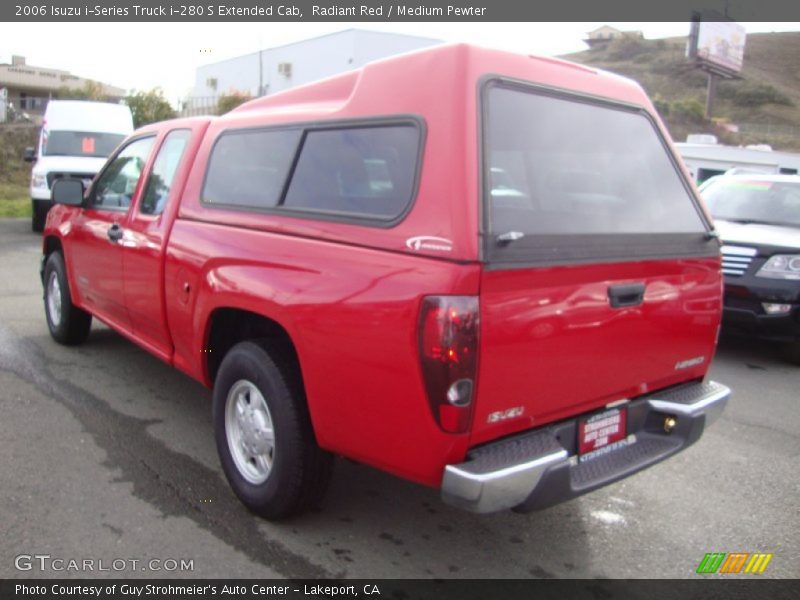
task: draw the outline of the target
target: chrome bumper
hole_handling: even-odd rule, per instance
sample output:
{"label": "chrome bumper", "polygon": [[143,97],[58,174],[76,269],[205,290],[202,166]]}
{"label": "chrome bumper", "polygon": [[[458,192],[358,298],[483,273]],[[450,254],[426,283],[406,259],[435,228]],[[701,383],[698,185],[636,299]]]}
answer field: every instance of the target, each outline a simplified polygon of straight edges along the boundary
{"label": "chrome bumper", "polygon": [[653,409],[659,412],[683,416],[696,417],[701,415],[705,416],[705,427],[709,426],[717,420],[723,411],[731,394],[730,388],[718,383],[711,381],[696,387],[701,388],[695,392],[695,386],[668,391],[663,394],[656,393],[647,397],[647,403]]}
{"label": "chrome bumper", "polygon": [[[591,460],[591,471],[581,465],[576,456],[576,419],[501,440],[472,450],[466,462],[446,466],[442,484],[442,499],[447,503],[476,513],[488,513],[524,505],[523,510],[542,508],[603,486],[658,462],[687,447],[699,438],[703,430],[720,416],[731,393],[730,389],[716,381],[682,386],[635,399],[628,406],[628,447]],[[659,431],[653,424],[662,416],[674,416],[680,425],[672,432]],[[537,499],[548,486],[553,486],[544,499]],[[631,430],[630,423],[638,424],[636,430]],[[638,444],[636,451],[628,451]]]}

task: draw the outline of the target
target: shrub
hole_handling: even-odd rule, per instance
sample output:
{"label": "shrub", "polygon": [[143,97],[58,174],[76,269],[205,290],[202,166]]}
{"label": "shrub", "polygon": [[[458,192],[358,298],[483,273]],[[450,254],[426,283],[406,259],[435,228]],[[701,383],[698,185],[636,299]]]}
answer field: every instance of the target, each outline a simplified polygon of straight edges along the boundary
{"label": "shrub", "polygon": [[217,103],[217,114],[222,115],[232,110],[242,104],[250,100],[252,97],[249,93],[236,90],[231,90],[231,91],[220,96]]}
{"label": "shrub", "polygon": [[631,35],[624,35],[614,40],[609,43],[606,55],[608,59],[622,61],[631,60],[638,56],[653,51],[646,41],[638,37]]}
{"label": "shrub", "polygon": [[788,106],[792,106],[793,102],[788,96],[773,86],[766,84],[757,84],[746,83],[735,87],[731,86],[730,98],[736,106],[747,107],[754,107],[761,106],[765,104],[776,104]]}
{"label": "shrub", "polygon": [[673,102],[670,106],[670,110],[674,115],[684,117],[691,120],[698,121],[705,121],[705,107],[698,99],[685,99]]}
{"label": "shrub", "polygon": [[668,101],[658,94],[652,95],[652,101],[657,111],[662,117],[667,117],[670,113],[670,104]]}
{"label": "shrub", "polygon": [[159,121],[175,118],[176,113],[168,101],[163,97],[163,91],[159,88],[155,88],[147,92],[136,92],[126,97],[125,102],[129,107],[132,113],[134,123],[134,127],[138,128],[143,125]]}
{"label": "shrub", "polygon": [[72,88],[65,86],[60,86],[55,95],[57,98],[68,99],[74,99],[94,101],[111,102],[116,101],[105,93],[102,83],[90,80],[86,80],[82,88]]}

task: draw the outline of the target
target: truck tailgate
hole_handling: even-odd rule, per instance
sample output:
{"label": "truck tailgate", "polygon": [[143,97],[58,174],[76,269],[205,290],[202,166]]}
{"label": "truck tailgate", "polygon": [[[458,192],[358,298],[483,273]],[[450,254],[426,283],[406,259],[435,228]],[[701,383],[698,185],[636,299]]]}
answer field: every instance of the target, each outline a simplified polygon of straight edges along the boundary
{"label": "truck tailgate", "polygon": [[720,289],[719,258],[669,259],[636,262],[529,269],[484,270],[481,283],[481,346],[472,445],[506,434],[562,419],[672,384],[702,376],[711,361],[720,314]]}

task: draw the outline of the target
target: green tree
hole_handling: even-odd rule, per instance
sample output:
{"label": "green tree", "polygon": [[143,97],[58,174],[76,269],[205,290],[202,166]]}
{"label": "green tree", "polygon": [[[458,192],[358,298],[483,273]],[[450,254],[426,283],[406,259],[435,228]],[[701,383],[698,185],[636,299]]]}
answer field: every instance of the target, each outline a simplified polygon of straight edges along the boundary
{"label": "green tree", "polygon": [[220,96],[217,102],[217,114],[222,115],[232,110],[242,104],[248,101],[252,98],[249,93],[236,90],[232,90]]}
{"label": "green tree", "polygon": [[163,91],[159,88],[155,88],[148,91],[140,91],[132,93],[125,98],[125,102],[129,107],[132,113],[135,128],[154,122],[175,118],[176,112],[163,95]]}
{"label": "green tree", "polygon": [[81,88],[71,88],[67,86],[60,86],[55,95],[59,98],[88,100],[93,101],[112,101],[114,100],[105,93],[103,85],[97,81],[87,80]]}

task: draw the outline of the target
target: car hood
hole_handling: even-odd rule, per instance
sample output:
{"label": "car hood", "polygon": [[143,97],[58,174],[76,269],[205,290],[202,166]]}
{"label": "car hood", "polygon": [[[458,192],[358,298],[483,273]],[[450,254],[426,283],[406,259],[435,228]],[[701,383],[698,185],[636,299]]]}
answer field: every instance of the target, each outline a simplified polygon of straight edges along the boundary
{"label": "car hood", "polygon": [[48,172],[97,173],[105,163],[107,159],[100,157],[48,156],[45,156],[38,159],[33,168],[33,174],[43,174]]}
{"label": "car hood", "polygon": [[751,246],[760,246],[783,247],[795,249],[800,249],[800,228],[795,227],[760,224],[743,224],[722,220],[716,220],[715,225],[723,242],[727,244],[741,244]]}

